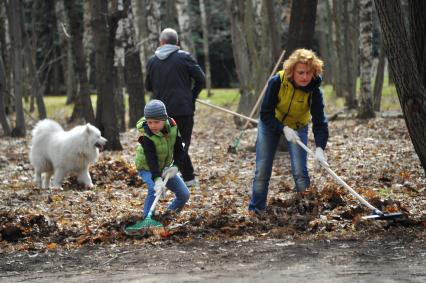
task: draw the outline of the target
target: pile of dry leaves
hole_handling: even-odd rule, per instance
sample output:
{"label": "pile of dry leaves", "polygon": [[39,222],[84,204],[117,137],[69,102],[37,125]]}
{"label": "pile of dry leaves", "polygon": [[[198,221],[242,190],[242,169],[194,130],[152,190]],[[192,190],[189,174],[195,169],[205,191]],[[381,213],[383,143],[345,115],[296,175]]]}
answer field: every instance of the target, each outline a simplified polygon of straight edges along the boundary
{"label": "pile of dry leaves", "polygon": [[[184,210],[170,225],[161,239],[147,235],[137,239],[126,236],[122,231],[123,226],[140,219],[140,213],[146,194],[146,187],[141,182],[133,165],[133,156],[137,142],[137,131],[131,130],[122,134],[121,139],[124,148],[123,152],[104,152],[97,163],[89,169],[96,188],[86,189],[77,185],[75,178],[68,178],[61,190],[42,190],[35,188],[33,181],[33,171],[28,159],[30,137],[23,139],[1,138],[0,149],[4,154],[0,159],[0,250],[7,252],[19,250],[49,250],[77,248],[89,244],[113,244],[117,245],[142,244],[148,241],[187,241],[194,238],[224,239],[243,239],[272,237],[281,238],[345,238],[374,237],[381,233],[410,233],[423,237],[426,220],[426,197],[424,172],[412,147],[403,119],[397,118],[378,118],[367,121],[347,119],[330,122],[330,138],[326,152],[331,168],[343,179],[376,207],[387,212],[402,211],[408,216],[402,223],[360,220],[370,212],[322,170],[315,171],[313,159],[309,161],[312,183],[311,189],[305,194],[294,193],[288,155],[285,151],[277,153],[270,184],[269,202],[267,212],[259,216],[249,215],[247,211],[254,169],[255,155],[252,149],[256,139],[256,129],[246,130],[241,137],[239,146],[234,154],[228,152],[229,145],[234,145],[241,132],[233,127],[233,116],[200,106],[196,116],[191,155],[198,177],[199,185],[191,190],[191,198]],[[171,192],[157,207],[160,214],[173,196]],[[314,147],[311,133],[310,147]]]}

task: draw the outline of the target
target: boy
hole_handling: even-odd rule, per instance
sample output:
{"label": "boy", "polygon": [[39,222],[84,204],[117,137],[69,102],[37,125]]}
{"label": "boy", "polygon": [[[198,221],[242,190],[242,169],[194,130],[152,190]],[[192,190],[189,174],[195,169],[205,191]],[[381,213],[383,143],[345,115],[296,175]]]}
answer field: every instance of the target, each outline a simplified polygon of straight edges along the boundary
{"label": "boy", "polygon": [[[188,200],[190,195],[189,190],[181,178],[177,174],[182,165],[182,160],[184,152],[181,138],[175,121],[167,115],[166,108],[163,102],[153,99],[144,107],[144,116],[138,121],[136,126],[141,134],[136,151],[135,162],[139,175],[148,186],[148,193],[144,205],[143,216],[146,217],[151,207],[156,195],[161,192],[162,188],[166,185],[176,196],[166,210],[173,212],[179,212]],[[168,184],[164,184],[164,180],[168,176]]]}

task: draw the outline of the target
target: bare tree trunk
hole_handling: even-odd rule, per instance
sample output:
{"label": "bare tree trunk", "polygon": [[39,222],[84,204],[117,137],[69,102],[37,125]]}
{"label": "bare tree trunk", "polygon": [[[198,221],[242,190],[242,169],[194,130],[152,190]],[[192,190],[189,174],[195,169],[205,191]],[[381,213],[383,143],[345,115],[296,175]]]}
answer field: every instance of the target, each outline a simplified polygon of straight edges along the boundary
{"label": "bare tree trunk", "polygon": [[333,57],[334,48],[332,38],[332,34],[330,26],[331,20],[331,15],[330,6],[328,0],[326,1],[322,1],[318,3],[317,12],[316,26],[315,31],[316,35],[317,35],[320,53],[322,58],[326,63],[324,66],[324,72],[323,83],[332,84],[333,80],[333,69],[335,66],[335,61]]}
{"label": "bare tree trunk", "polygon": [[209,47],[209,41],[208,36],[209,38],[208,26],[207,15],[204,0],[199,0],[199,3],[201,15],[201,22],[203,33],[203,40],[204,62],[205,66],[206,82],[206,87],[207,95],[209,98],[212,94],[211,89],[211,77]]}
{"label": "bare tree trunk", "polygon": [[356,84],[358,65],[358,43],[359,39],[358,30],[358,14],[356,1],[343,1],[333,0],[332,5],[333,17],[333,21],[335,25],[335,29],[333,33],[336,51],[337,67],[335,74],[335,90],[338,97],[345,97],[345,106],[349,109],[356,109],[357,105],[356,94]]}
{"label": "bare tree trunk", "polygon": [[315,29],[315,25],[317,4],[318,0],[300,0],[296,1],[292,1],[291,13],[291,17],[289,31],[289,36],[287,44],[286,51],[285,59],[287,59],[295,49],[300,48],[305,48],[312,49]]}
{"label": "bare tree trunk", "polygon": [[28,68],[29,75],[30,79],[30,85],[32,94],[31,97],[35,99],[39,115],[39,119],[44,119],[47,117],[46,110],[43,98],[43,94],[45,89],[39,80],[38,72],[36,68],[36,65],[34,61],[35,56],[31,55],[37,51],[31,49],[30,45],[28,41],[29,40],[25,40],[25,48],[23,52],[25,53],[25,57]]}
{"label": "bare tree trunk", "polygon": [[117,114],[117,119],[118,127],[120,132],[125,132],[126,130],[125,114],[124,95],[123,91],[124,81],[123,74],[124,76],[124,69],[121,63],[118,63],[114,68],[114,103],[116,108]]}
{"label": "bare tree trunk", "polygon": [[8,119],[6,114],[5,101],[5,97],[7,93],[7,85],[6,74],[2,57],[0,53],[0,122],[2,126],[4,134],[4,135],[9,136],[11,135],[11,130]]}
{"label": "bare tree trunk", "polygon": [[425,87],[426,85],[426,33],[425,35],[426,27],[426,1],[422,0],[408,0],[409,10],[409,16],[411,27],[410,32],[411,40],[412,45],[413,43],[414,55],[417,61],[415,61],[422,80]]}
{"label": "bare tree trunk", "polygon": [[98,94],[97,105],[96,125],[108,140],[106,147],[109,150],[123,150],[121,146],[117,121],[117,115],[114,103],[113,76],[113,69],[115,34],[117,27],[118,21],[123,15],[124,11],[115,11],[114,14],[109,14],[107,1],[93,0],[90,5],[92,20],[93,35],[95,44],[96,60],[96,82]]}
{"label": "bare tree trunk", "polygon": [[71,42],[75,65],[75,69],[78,76],[79,86],[79,92],[76,98],[73,111],[70,120],[73,121],[83,119],[87,122],[94,123],[95,121],[94,111],[90,97],[90,87],[86,70],[86,57],[83,44],[83,15],[84,9],[82,6],[70,1],[64,1],[64,5],[67,12],[70,26],[71,37],[70,40]]}
{"label": "bare tree trunk", "polygon": [[386,58],[385,54],[383,38],[380,41],[380,46],[378,62],[375,80],[374,86],[373,99],[373,107],[374,111],[380,112],[381,106],[381,101],[382,93],[384,78],[384,74],[386,62]]}
{"label": "bare tree trunk", "polygon": [[373,118],[375,115],[373,107],[373,99],[371,85],[372,56],[372,19],[373,5],[372,0],[361,0],[360,3],[360,59],[360,104],[358,110],[358,118],[364,119]]}
{"label": "bare tree trunk", "polygon": [[15,1],[10,1],[7,6],[10,26],[9,29],[11,41],[11,45],[13,60],[13,78],[14,100],[16,115],[16,124],[12,131],[12,135],[15,136],[21,137],[26,135],[25,120],[22,100],[23,94],[24,69],[23,60],[23,30],[22,7],[22,0],[17,0]]}
{"label": "bare tree trunk", "polygon": [[247,10],[244,4],[251,5],[251,3],[240,0],[237,1],[227,0],[227,9],[230,13],[231,25],[231,35],[233,47],[233,52],[239,84],[240,101],[237,112],[248,114],[254,102],[254,95],[253,91],[256,83],[252,80],[255,70],[251,68],[255,63],[251,62],[257,59],[251,56],[249,50],[249,44],[248,40],[253,39],[253,36],[247,35],[246,30],[245,23],[247,15]]}
{"label": "bare tree trunk", "polygon": [[176,0],[175,5],[176,3],[176,8],[180,31],[179,38],[179,42],[181,47],[185,50],[191,53],[194,58],[196,58],[196,52],[193,40],[192,38],[191,21],[189,5],[189,0]]}
{"label": "bare tree trunk", "polygon": [[263,0],[263,6],[265,7],[266,11],[266,19],[268,22],[268,27],[270,38],[271,47],[272,51],[272,59],[271,66],[273,66],[275,61],[276,62],[279,58],[280,56],[282,51],[282,47],[280,34],[278,30],[278,25],[276,20],[275,17],[273,1],[271,0]]}
{"label": "bare tree trunk", "polygon": [[[66,56],[64,56],[63,63],[65,85],[66,101],[66,105],[68,105],[75,102],[77,91],[78,81],[74,69],[74,63],[72,47],[72,43],[70,39],[69,31],[67,31],[69,24],[69,19],[67,19],[65,12],[64,1],[56,1],[55,6],[57,22],[58,30],[59,34],[58,35],[61,48],[66,51]],[[78,5],[78,1],[74,1],[73,5]]]}
{"label": "bare tree trunk", "polygon": [[[414,38],[415,42],[411,44],[408,37],[401,11],[401,6],[399,1],[375,0],[375,3],[381,26],[389,64],[394,76],[396,88],[407,127],[415,150],[426,173],[426,132],[424,126],[424,121],[426,121],[426,88],[422,78],[424,74],[420,73],[416,62],[425,58],[417,58],[418,54],[416,49],[418,45],[423,39]],[[420,2],[413,1],[409,3],[414,6],[410,9],[412,14],[410,18],[412,23],[411,30],[414,34],[424,35],[426,32],[425,25],[416,25],[416,21],[424,21],[424,10],[419,10]]]}
{"label": "bare tree trunk", "polygon": [[135,128],[137,121],[143,116],[143,112],[145,105],[145,92],[143,80],[143,75],[139,53],[138,49],[135,45],[136,34],[134,24],[133,10],[130,8],[125,24],[124,30],[127,40],[125,45],[124,70],[124,77],[128,95],[129,113],[129,117],[128,128]]}
{"label": "bare tree trunk", "polygon": [[75,102],[77,89],[76,90],[77,83],[75,78],[74,65],[72,46],[70,40],[68,40],[66,50],[67,50],[66,65],[65,71],[66,75],[66,95],[67,99],[66,101],[66,105],[68,105],[74,102]]}
{"label": "bare tree trunk", "polygon": [[141,53],[142,71],[145,72],[146,70],[146,64],[148,60],[154,53],[159,43],[159,36],[161,31],[160,20],[160,12],[159,1],[151,0],[143,0],[145,1],[134,0],[133,6],[135,9],[135,16],[137,24],[138,42],[137,46],[141,46]]}

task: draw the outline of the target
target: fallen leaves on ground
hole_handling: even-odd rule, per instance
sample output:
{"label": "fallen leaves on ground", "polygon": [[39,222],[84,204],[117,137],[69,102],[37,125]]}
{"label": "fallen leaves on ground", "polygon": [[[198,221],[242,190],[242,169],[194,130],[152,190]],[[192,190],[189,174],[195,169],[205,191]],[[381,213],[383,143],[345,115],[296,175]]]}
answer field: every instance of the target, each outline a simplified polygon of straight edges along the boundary
{"label": "fallen leaves on ground", "polygon": [[[190,153],[198,176],[199,186],[190,189],[191,198],[184,210],[167,228],[167,233],[147,233],[138,238],[126,236],[122,231],[123,226],[139,221],[146,193],[146,187],[139,178],[133,164],[133,158],[137,142],[136,130],[130,130],[120,136],[124,150],[120,152],[103,152],[98,162],[89,169],[96,187],[90,190],[77,184],[75,176],[68,178],[61,189],[43,190],[36,188],[33,182],[33,170],[28,160],[30,137],[23,139],[3,138],[0,142],[0,150],[5,153],[0,159],[0,250],[11,252],[19,250],[46,250],[71,249],[86,245],[100,244],[121,245],[152,243],[159,241],[188,241],[195,238],[226,240],[231,238],[244,240],[254,238],[284,238],[313,239],[374,237],[382,233],[388,233],[394,229],[396,234],[409,230],[424,236],[426,213],[426,197],[424,172],[414,151],[403,120],[398,118],[378,118],[367,121],[352,119],[338,120],[330,123],[330,138],[326,152],[331,168],[353,188],[373,205],[385,212],[403,212],[407,217],[402,225],[384,221],[365,221],[360,217],[369,214],[369,210],[337,183],[323,170],[315,171],[313,159],[308,159],[312,185],[307,193],[294,193],[288,154],[284,152],[277,152],[270,182],[267,211],[260,215],[251,215],[247,211],[255,165],[255,155],[253,151],[256,135],[256,128],[248,129],[242,133],[233,126],[233,118],[226,114],[199,106]],[[169,191],[167,198],[159,202],[157,211],[161,214],[174,195]],[[312,133],[308,144],[313,147]],[[234,155],[228,151],[230,145],[234,150]]]}

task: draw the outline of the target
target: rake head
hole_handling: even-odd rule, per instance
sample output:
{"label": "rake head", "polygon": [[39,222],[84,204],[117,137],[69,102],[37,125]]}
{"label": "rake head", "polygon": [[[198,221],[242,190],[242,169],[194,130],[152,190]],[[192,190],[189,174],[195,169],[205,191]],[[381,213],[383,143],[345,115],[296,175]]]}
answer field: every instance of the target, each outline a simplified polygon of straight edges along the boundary
{"label": "rake head", "polygon": [[148,230],[158,228],[164,228],[163,224],[151,218],[151,216],[147,216],[145,219],[133,225],[129,226],[124,229],[125,234],[130,235],[136,235],[145,234]]}

